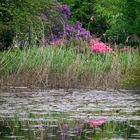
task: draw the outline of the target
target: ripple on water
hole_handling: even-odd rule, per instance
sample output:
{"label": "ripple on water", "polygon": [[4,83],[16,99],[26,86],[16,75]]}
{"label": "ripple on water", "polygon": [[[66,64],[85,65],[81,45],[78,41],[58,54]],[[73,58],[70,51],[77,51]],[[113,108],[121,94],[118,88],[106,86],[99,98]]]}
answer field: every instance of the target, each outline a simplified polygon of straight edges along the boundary
{"label": "ripple on water", "polygon": [[[46,131],[53,128],[53,131],[48,133],[47,136],[52,138],[53,137],[57,137],[57,132],[54,131],[60,127],[61,123],[69,123],[71,127],[75,124],[71,124],[71,123],[77,120],[81,120],[80,122],[84,123],[84,120],[88,119],[88,117],[94,117],[99,118],[97,117],[107,116],[107,124],[101,128],[91,129],[86,128],[84,131],[85,135],[86,133],[89,140],[92,137],[87,135],[93,133],[95,137],[99,135],[102,131],[102,139],[107,139],[109,138],[105,135],[106,133],[110,136],[111,140],[124,140],[122,134],[119,135],[116,131],[122,131],[122,132],[127,134],[128,128],[134,133],[130,136],[130,139],[140,139],[140,133],[139,135],[140,127],[139,128],[140,120],[140,95],[136,94],[128,93],[123,93],[115,91],[113,92],[89,90],[75,90],[71,89],[67,91],[63,90],[48,90],[41,92],[42,91],[36,92],[30,92],[32,91],[26,92],[24,91],[20,93],[18,92],[12,92],[0,93],[0,127],[5,127],[1,124],[5,124],[4,119],[11,119],[15,116],[20,118],[17,119],[23,127],[22,130],[28,132],[28,130],[33,131]],[[68,133],[69,137],[76,137],[75,131],[71,129]],[[18,136],[12,135],[11,138],[19,139]],[[24,140],[24,136],[20,138]],[[41,132],[40,135],[38,138],[41,138]],[[29,124],[28,127],[25,125]],[[9,123],[5,125],[10,125]],[[118,130],[115,128],[119,128]]]}

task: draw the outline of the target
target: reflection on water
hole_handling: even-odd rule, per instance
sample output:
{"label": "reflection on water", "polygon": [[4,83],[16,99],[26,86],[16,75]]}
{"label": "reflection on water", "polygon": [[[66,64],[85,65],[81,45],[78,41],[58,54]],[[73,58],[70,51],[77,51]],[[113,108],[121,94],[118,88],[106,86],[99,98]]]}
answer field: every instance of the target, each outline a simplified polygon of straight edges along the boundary
{"label": "reflection on water", "polygon": [[[91,90],[77,90],[71,89],[67,91],[63,90],[47,90],[34,92],[26,91],[19,91],[18,89],[14,90],[6,92],[0,92],[0,140],[101,140],[135,140],[140,139],[140,95],[133,93],[107,92]],[[87,121],[89,117],[96,118],[107,117],[107,122],[103,125],[99,127],[91,128],[88,126]]]}

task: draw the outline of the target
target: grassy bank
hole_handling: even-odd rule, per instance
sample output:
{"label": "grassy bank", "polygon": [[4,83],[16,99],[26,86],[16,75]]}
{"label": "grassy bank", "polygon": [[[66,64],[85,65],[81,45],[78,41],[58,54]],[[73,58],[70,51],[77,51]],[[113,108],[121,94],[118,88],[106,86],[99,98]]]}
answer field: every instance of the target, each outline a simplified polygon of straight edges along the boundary
{"label": "grassy bank", "polygon": [[136,51],[128,52],[124,52],[118,53],[118,56],[116,57],[111,54],[102,55],[98,54],[91,54],[91,52],[83,53],[78,53],[73,49],[63,49],[59,47],[55,47],[51,46],[52,47],[40,48],[31,48],[27,50],[16,49],[12,49],[8,51],[0,52],[0,86],[5,86],[9,85],[22,86],[37,87],[39,86],[47,88],[72,88],[113,88],[119,88],[119,84],[121,79],[130,67],[134,66],[138,60],[138,54]]}

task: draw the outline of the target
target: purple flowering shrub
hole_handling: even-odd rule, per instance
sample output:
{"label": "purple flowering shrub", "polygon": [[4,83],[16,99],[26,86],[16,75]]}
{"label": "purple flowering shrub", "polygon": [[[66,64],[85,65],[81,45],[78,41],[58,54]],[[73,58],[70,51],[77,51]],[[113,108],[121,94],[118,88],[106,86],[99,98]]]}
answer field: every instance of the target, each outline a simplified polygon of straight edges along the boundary
{"label": "purple flowering shrub", "polygon": [[71,25],[67,24],[65,26],[65,32],[58,32],[51,37],[50,38],[46,37],[45,42],[49,44],[49,43],[51,44],[55,44],[55,41],[58,40],[62,40],[63,36],[66,40],[70,40],[71,38],[80,39],[82,38],[84,40],[90,40],[92,37],[89,31],[82,27],[82,25],[78,20],[75,25]]}
{"label": "purple flowering shrub", "polygon": [[61,13],[59,14],[61,14],[63,18],[68,19],[70,17],[71,13],[69,6],[65,4],[66,5],[61,5],[55,9],[59,12]]}
{"label": "purple flowering shrub", "polygon": [[74,25],[66,25],[66,36],[69,37],[82,38],[87,40],[91,38],[91,35],[89,31],[82,27],[82,22],[81,24],[78,20],[77,23]]}
{"label": "purple flowering shrub", "polygon": [[[52,16],[48,15],[47,10],[45,11],[41,14],[41,20],[44,22],[46,22],[48,18],[51,20],[51,32],[49,32],[45,31],[45,42],[46,45],[50,44],[57,45],[61,44],[63,40],[63,39],[71,41],[71,37],[72,38],[76,40],[82,39],[85,40],[89,40],[91,37],[91,35],[89,31],[85,29],[79,21],[78,21],[74,24],[69,24],[69,19],[71,14],[70,7],[69,9],[68,5],[64,4],[64,5],[57,6],[54,10],[57,14],[58,15],[51,17]],[[45,27],[45,30],[46,30],[47,27]]]}
{"label": "purple flowering shrub", "polygon": [[[51,20],[52,25],[51,26],[51,32],[50,34],[46,34],[45,39],[45,44],[48,45],[58,45],[65,44],[66,47],[72,46],[76,46],[75,47],[78,52],[87,52],[87,50],[90,50],[95,53],[103,53],[112,52],[112,48],[111,48],[104,43],[100,41],[96,38],[93,39],[90,32],[83,27],[82,23],[78,21],[74,24],[69,24],[69,22],[68,20],[71,14],[71,12],[68,6],[66,5],[59,5],[61,6],[57,6],[54,11],[57,11],[58,13],[58,14],[55,18],[55,15]],[[42,21],[46,21],[47,17],[45,14],[42,14],[41,17]]]}

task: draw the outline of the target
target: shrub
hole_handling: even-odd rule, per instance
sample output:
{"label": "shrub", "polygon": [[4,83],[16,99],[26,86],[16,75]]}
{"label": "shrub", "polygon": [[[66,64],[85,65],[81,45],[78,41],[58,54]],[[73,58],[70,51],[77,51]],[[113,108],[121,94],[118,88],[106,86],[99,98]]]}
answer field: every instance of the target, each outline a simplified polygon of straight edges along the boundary
{"label": "shrub", "polygon": [[99,53],[104,54],[110,52],[112,52],[112,48],[111,48],[104,43],[99,40],[95,39],[91,39],[90,44],[91,51],[94,53]]}
{"label": "shrub", "polygon": [[140,63],[136,63],[138,64],[134,66],[129,69],[129,70],[125,76],[125,77],[122,81],[122,87],[125,88],[132,89],[136,88],[140,89]]}

